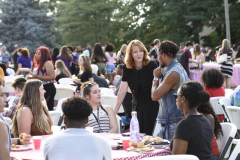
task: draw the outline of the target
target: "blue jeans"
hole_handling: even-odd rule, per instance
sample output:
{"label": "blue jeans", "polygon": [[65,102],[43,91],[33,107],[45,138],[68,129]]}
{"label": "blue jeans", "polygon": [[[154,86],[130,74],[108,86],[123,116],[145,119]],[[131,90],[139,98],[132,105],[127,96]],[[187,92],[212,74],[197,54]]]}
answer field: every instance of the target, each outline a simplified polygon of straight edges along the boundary
{"label": "blue jeans", "polygon": [[219,158],[215,156],[212,156],[212,160],[219,160]]}
{"label": "blue jeans", "polygon": [[154,130],[153,137],[154,137],[158,136],[163,138],[164,137],[170,141],[172,140],[176,126],[177,126],[177,123],[173,123],[169,125],[169,132],[167,129],[165,135],[164,132],[165,126],[163,127],[160,123],[156,123]]}
{"label": "blue jeans", "polygon": [[23,77],[25,78],[27,74],[23,72],[21,72],[21,75],[25,76]]}

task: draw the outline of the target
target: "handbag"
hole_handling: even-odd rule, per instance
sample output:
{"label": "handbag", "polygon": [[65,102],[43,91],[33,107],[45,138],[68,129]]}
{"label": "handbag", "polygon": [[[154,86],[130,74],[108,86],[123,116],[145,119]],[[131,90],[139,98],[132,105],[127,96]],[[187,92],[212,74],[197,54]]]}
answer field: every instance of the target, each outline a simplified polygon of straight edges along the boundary
{"label": "handbag", "polygon": [[227,54],[221,54],[223,55],[219,55],[217,58],[217,63],[219,64],[223,64],[227,62]]}

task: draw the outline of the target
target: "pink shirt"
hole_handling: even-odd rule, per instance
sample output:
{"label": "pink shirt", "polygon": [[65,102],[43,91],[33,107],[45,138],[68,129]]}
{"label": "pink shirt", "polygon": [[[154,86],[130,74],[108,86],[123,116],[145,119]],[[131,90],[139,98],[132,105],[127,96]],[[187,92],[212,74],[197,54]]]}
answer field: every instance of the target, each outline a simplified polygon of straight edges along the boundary
{"label": "pink shirt", "polygon": [[105,54],[108,59],[107,63],[105,64],[109,65],[113,65],[114,58],[115,60],[117,58],[116,55],[116,54],[113,53],[113,54],[112,58],[108,52],[105,53]]}

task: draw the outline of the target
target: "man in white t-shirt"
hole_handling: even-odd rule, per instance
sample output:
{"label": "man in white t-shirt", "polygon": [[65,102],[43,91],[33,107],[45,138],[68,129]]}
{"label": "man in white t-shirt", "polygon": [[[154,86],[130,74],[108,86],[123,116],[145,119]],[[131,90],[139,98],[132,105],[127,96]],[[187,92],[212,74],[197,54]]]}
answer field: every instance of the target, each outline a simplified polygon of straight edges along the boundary
{"label": "man in white t-shirt", "polygon": [[85,130],[85,126],[88,122],[88,116],[92,113],[92,109],[89,103],[84,99],[80,97],[74,96],[64,101],[62,105],[62,109],[64,114],[64,123],[67,129],[64,131],[47,139],[45,143],[44,150],[44,154],[45,160],[104,160],[111,160],[111,148],[107,140],[95,134]]}

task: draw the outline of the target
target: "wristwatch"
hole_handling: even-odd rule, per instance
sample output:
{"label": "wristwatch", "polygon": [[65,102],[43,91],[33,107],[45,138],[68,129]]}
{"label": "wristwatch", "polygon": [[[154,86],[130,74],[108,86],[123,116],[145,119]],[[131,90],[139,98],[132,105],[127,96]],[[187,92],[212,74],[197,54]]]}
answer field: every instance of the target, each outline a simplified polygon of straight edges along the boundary
{"label": "wristwatch", "polygon": [[153,80],[156,81],[158,81],[160,79],[156,77],[155,76]]}

